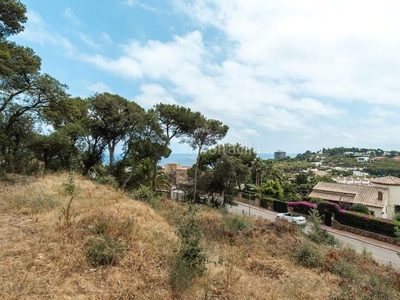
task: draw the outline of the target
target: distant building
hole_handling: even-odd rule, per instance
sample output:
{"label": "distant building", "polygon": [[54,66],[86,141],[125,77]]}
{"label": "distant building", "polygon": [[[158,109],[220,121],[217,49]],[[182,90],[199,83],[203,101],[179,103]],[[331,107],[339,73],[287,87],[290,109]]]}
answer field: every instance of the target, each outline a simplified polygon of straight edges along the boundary
{"label": "distant building", "polygon": [[286,156],[286,152],[281,150],[276,150],[278,151],[274,152],[274,159],[277,160],[284,159]]}

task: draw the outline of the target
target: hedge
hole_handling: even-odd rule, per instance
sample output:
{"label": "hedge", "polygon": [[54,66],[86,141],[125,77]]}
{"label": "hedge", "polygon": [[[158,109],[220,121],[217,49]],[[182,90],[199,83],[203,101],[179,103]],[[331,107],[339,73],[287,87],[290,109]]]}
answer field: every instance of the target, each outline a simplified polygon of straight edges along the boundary
{"label": "hedge", "polygon": [[275,200],[273,203],[273,210],[277,212],[287,212],[288,210],[287,202],[279,201],[280,200]]}
{"label": "hedge", "polygon": [[273,205],[274,201],[278,201],[277,199],[271,198],[262,198],[260,202],[260,207],[268,209],[273,209]]}
{"label": "hedge", "polygon": [[386,219],[378,218],[370,215],[349,211],[341,210],[335,214],[335,219],[341,224],[358,228],[364,230],[384,235],[392,237],[396,237],[395,233],[395,226],[400,227],[400,222]]}
{"label": "hedge", "polygon": [[288,206],[293,208],[293,211],[301,214],[308,215],[310,214],[310,210],[316,208],[317,206],[316,204],[309,202],[304,201],[301,201],[297,202],[288,202]]}
{"label": "hedge", "polygon": [[334,214],[338,214],[337,213],[342,210],[341,209],[338,205],[338,204],[330,202],[321,202],[317,204],[317,208],[320,215],[323,215],[325,212],[326,211],[330,212]]}
{"label": "hedge", "polygon": [[255,198],[254,192],[251,192],[243,190],[238,190],[238,192],[240,192],[242,196],[243,199],[251,200],[255,200],[256,196]]}
{"label": "hedge", "polygon": [[[328,202],[322,202],[317,204],[304,201],[299,202],[291,202],[287,203],[288,207],[293,207],[293,211],[304,214],[309,214],[310,209],[316,207],[321,217],[326,211],[335,214],[335,220],[339,222],[340,224],[353,227],[372,232],[392,237],[396,237],[394,231],[396,226],[400,228],[400,221],[397,221],[375,217],[374,216],[351,211],[347,211],[340,208],[336,203]],[[275,202],[283,202],[279,201],[274,201],[274,211],[279,211],[275,209]],[[280,212],[283,212],[284,207],[283,205]]]}

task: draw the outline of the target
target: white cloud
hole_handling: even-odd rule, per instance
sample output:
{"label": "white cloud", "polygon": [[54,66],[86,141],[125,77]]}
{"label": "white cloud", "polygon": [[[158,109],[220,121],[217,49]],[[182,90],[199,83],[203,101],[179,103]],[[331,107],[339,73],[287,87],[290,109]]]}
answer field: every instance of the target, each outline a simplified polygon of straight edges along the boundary
{"label": "white cloud", "polygon": [[64,12],[64,16],[69,20],[75,25],[80,25],[82,23],[78,17],[76,16],[71,8],[67,8]]}
{"label": "white cloud", "polygon": [[[180,31],[184,33],[160,40],[154,39],[145,41],[134,39],[119,46],[119,53],[112,56],[87,53],[76,55],[81,60],[140,86],[140,94],[133,99],[147,109],[160,102],[186,105],[210,118],[219,119],[231,127],[227,139],[262,145],[270,144],[272,149],[283,148],[282,144],[291,145],[292,149],[305,150],[309,147],[333,147],[340,143],[350,146],[391,140],[384,131],[395,133],[396,126],[391,127],[384,123],[399,116],[390,108],[399,109],[400,90],[398,83],[400,72],[400,23],[396,14],[400,6],[396,1],[319,1],[199,0],[187,1],[174,1],[177,8],[191,20],[191,27],[186,32],[183,24]],[[93,51],[102,50],[101,45],[112,45],[112,37],[104,31],[98,40],[79,32],[80,39]],[[31,21],[39,30],[33,33],[40,40],[58,43],[63,40],[50,36],[40,17]],[[140,1],[128,0],[124,4],[154,10],[151,6]],[[70,8],[64,14],[78,24],[79,20]],[[98,83],[92,85],[100,90],[109,88]],[[210,29],[218,33],[218,38],[210,38]],[[369,132],[380,134],[379,138],[371,139]],[[362,107],[365,112],[360,112],[354,107]],[[68,40],[64,39],[64,47],[68,48]]]}
{"label": "white cloud", "polygon": [[112,39],[109,34],[108,34],[104,32],[102,33],[101,34],[101,38],[100,36],[101,41],[105,42],[104,43],[109,45],[112,44]]}
{"label": "white cloud", "polygon": [[131,7],[136,6],[138,6],[147,10],[152,11],[157,11],[157,9],[156,8],[145,3],[141,1],[135,0],[126,0],[122,3]]}
{"label": "white cloud", "polygon": [[94,49],[102,51],[102,47],[98,44],[89,36],[88,35],[81,32],[78,34],[80,39],[88,46]]}
{"label": "white cloud", "polygon": [[54,34],[50,33],[48,27],[40,15],[36,12],[31,10],[27,12],[28,20],[25,26],[25,30],[18,35],[18,38],[33,42],[38,43],[43,45],[47,43],[61,47],[65,50],[67,54],[72,55],[76,50],[70,41],[66,38],[58,34]]}
{"label": "white cloud", "polygon": [[176,100],[168,92],[168,91],[161,86],[156,84],[145,84],[140,86],[140,90],[142,93],[134,98],[134,101],[143,107],[147,109],[152,108],[155,104],[160,103],[174,104],[178,104]]}
{"label": "white cloud", "polygon": [[87,87],[87,90],[94,93],[101,93],[105,92],[112,93],[112,89],[106,84],[102,82],[96,82],[94,83],[86,83]]}

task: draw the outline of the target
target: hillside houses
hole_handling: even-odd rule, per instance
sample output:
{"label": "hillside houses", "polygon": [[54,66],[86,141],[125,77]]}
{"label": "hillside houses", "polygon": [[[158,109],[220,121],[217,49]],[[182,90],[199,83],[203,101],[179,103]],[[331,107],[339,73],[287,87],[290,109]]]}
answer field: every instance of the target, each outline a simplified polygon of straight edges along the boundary
{"label": "hillside houses", "polygon": [[319,198],[328,201],[336,203],[343,207],[348,207],[355,203],[360,203],[366,205],[375,216],[384,218],[393,219],[395,213],[400,212],[400,178],[392,176],[387,176],[385,177],[370,179],[370,185],[360,185],[339,183],[317,182],[309,196],[315,198]]}

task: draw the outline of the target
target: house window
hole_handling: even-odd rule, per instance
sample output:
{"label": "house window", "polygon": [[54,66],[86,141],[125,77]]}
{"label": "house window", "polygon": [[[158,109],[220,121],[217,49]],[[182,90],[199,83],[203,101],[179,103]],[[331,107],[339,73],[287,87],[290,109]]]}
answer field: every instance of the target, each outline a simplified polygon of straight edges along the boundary
{"label": "house window", "polygon": [[378,191],[378,200],[382,201],[383,199],[383,195],[382,191]]}
{"label": "house window", "polygon": [[397,213],[400,213],[400,205],[395,205],[394,208],[395,215]]}

